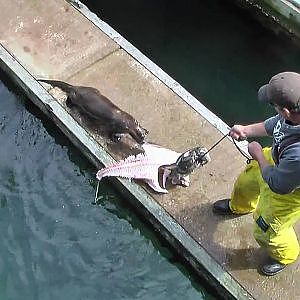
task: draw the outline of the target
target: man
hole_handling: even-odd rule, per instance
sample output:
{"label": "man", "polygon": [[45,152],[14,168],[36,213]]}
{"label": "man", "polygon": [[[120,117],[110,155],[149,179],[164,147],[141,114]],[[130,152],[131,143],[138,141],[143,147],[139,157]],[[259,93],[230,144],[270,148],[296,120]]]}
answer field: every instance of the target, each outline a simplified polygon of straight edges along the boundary
{"label": "man", "polygon": [[297,259],[299,252],[299,244],[293,226],[300,217],[300,74],[292,72],[283,72],[272,77],[269,83],[261,87],[258,92],[258,100],[267,102],[273,106],[278,114],[262,122],[245,126],[241,125],[234,125],[230,131],[230,136],[237,140],[254,136],[273,136],[273,143],[272,148],[262,148],[258,142],[251,142],[248,146],[248,151],[254,159],[237,179],[230,199],[220,200],[214,203],[213,209],[216,214],[243,214],[252,212],[255,222],[254,237],[262,248],[266,249],[270,259],[262,266],[261,271],[264,275],[272,276],[280,272],[289,264]]}

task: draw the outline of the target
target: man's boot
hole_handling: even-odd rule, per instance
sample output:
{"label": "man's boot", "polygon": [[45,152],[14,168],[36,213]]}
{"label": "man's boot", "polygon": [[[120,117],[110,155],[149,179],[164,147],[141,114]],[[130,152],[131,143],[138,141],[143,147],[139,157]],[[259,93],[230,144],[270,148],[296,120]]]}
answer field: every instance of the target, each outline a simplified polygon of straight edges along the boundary
{"label": "man's boot", "polygon": [[287,265],[282,264],[279,262],[275,260],[270,258],[268,262],[261,267],[261,273],[267,276],[272,276],[277,274],[284,270]]}
{"label": "man's boot", "polygon": [[234,214],[231,210],[229,206],[229,203],[230,199],[223,199],[225,200],[220,200],[216,201],[213,205],[213,212],[217,214],[224,215],[232,215]]}

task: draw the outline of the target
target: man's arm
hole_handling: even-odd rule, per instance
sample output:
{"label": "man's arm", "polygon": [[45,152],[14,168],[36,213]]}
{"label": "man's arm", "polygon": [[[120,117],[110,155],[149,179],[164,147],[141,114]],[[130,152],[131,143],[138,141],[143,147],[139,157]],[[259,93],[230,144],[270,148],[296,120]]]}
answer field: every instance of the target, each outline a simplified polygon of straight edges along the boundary
{"label": "man's arm", "polygon": [[256,123],[248,125],[234,125],[231,129],[229,133],[229,134],[233,139],[240,140],[244,139],[248,137],[259,136],[267,136],[268,134],[265,128],[264,122],[259,122],[261,123]]}
{"label": "man's arm", "polygon": [[265,158],[263,154],[262,146],[257,142],[254,141],[254,142],[249,143],[248,148],[249,154],[253,157],[254,161],[255,159],[258,163],[262,174],[265,167],[270,166],[270,164]]}

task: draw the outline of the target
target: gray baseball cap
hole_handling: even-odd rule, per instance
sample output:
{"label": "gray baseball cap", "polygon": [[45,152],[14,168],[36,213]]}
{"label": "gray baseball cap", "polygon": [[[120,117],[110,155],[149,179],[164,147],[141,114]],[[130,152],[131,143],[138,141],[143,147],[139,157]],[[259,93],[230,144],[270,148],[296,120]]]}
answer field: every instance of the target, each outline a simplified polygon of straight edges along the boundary
{"label": "gray baseball cap", "polygon": [[258,91],[258,99],[261,101],[267,102],[271,104],[277,104],[278,106],[287,108],[294,112],[300,112],[300,74],[293,72],[282,72],[272,77],[268,84],[262,86]]}

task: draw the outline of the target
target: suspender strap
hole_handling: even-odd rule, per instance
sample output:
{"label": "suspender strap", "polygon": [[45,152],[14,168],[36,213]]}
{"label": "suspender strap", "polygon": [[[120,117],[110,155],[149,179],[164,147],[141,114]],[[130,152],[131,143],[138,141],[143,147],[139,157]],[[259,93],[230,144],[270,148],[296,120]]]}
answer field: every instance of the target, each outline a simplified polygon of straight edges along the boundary
{"label": "suspender strap", "polygon": [[282,154],[285,149],[286,148],[291,145],[295,143],[300,142],[300,136],[291,136],[291,137],[284,139],[282,142],[275,146],[274,151],[275,158],[275,162],[277,165]]}

